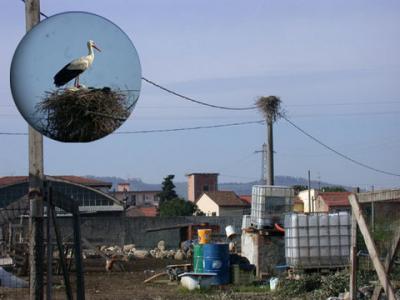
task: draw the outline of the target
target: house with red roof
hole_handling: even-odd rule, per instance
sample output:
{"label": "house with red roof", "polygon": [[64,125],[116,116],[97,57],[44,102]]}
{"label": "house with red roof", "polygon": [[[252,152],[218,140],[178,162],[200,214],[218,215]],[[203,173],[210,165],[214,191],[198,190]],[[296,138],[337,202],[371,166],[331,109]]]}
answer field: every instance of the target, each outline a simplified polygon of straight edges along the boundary
{"label": "house with red roof", "polygon": [[252,199],[252,195],[240,195],[240,197],[239,195],[240,199],[247,203],[251,206]]}
{"label": "house with red roof", "polygon": [[315,201],[315,212],[327,212],[350,211],[351,209],[348,197],[352,192],[322,192],[317,194],[318,195]]}
{"label": "house with red roof", "polygon": [[211,192],[204,192],[200,197],[196,203],[198,209],[208,216],[242,216],[250,213],[251,204],[243,200],[237,195],[232,191],[215,191]]}

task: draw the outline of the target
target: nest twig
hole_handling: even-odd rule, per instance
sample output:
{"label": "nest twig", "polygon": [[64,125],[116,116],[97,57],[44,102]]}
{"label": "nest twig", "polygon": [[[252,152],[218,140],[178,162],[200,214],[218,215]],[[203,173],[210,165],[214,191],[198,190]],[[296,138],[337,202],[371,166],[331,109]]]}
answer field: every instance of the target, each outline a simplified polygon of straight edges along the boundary
{"label": "nest twig", "polygon": [[96,88],[65,89],[59,89],[51,92],[47,92],[44,100],[39,103],[36,108],[38,113],[44,117],[41,123],[41,128],[42,133],[51,138],[65,142],[87,142],[95,140],[105,136],[117,129],[128,117],[132,108],[128,102],[128,96],[120,91],[114,91],[107,87],[100,89]]}
{"label": "nest twig", "polygon": [[270,119],[274,122],[282,116],[284,115],[284,111],[281,108],[281,101],[279,97],[275,96],[269,96],[267,97],[261,97],[256,101],[256,105],[263,114],[266,119]]}

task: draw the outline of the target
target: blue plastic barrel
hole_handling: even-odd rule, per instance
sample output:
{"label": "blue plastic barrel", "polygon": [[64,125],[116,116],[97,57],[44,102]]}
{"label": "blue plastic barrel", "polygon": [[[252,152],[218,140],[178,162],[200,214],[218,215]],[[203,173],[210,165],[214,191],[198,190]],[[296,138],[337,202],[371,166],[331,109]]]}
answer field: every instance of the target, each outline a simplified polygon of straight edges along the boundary
{"label": "blue plastic barrel", "polygon": [[209,273],[215,273],[218,275],[214,277],[213,284],[218,285],[228,284],[230,281],[230,274],[229,245],[227,244],[204,244],[203,246],[204,268],[204,272]]}

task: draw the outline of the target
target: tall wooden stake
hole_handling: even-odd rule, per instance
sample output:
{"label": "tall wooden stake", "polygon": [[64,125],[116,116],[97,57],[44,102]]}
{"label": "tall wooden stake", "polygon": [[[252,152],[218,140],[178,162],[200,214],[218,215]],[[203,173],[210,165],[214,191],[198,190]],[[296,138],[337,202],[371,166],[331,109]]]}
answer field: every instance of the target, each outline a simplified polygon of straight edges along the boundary
{"label": "tall wooden stake", "polygon": [[356,300],[357,298],[357,273],[358,265],[357,250],[358,252],[357,245],[357,221],[354,215],[355,214],[352,214],[351,221],[351,238],[350,259],[350,268],[351,266],[350,273],[350,300]]}
{"label": "tall wooden stake", "polygon": [[[42,135],[34,130],[33,128],[29,127],[29,190],[28,194],[30,203],[30,229],[29,233],[30,265],[30,299],[43,299],[43,259],[44,255],[43,240],[43,181],[44,177],[43,156],[43,140]],[[40,22],[40,0],[26,0],[25,10],[26,18],[26,27],[27,33],[35,25]]]}

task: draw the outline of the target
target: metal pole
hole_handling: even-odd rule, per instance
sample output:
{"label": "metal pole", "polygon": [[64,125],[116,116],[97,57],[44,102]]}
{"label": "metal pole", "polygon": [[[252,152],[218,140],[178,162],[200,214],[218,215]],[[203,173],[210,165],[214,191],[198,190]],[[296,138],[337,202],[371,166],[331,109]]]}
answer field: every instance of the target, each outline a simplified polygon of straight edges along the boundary
{"label": "metal pole", "polygon": [[[43,259],[44,255],[43,242],[43,181],[44,177],[43,156],[43,140],[42,135],[34,130],[33,128],[29,127],[29,190],[28,195],[30,203],[29,245],[30,267],[30,299],[43,299]],[[40,22],[40,0],[25,0],[26,29],[27,33],[35,25]]]}
{"label": "metal pole", "polygon": [[268,175],[266,174],[268,173],[267,168],[267,144],[265,143],[263,143],[262,148],[261,150],[258,150],[253,153],[262,153],[261,162],[261,184],[267,184],[267,179]]}
{"label": "metal pole", "polygon": [[267,127],[268,143],[267,152],[268,170],[267,181],[267,185],[274,185],[274,171],[273,150],[273,123],[272,116],[268,116],[267,119]]}

